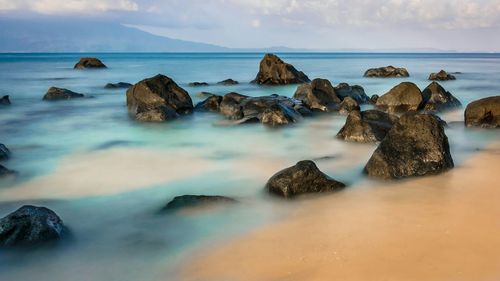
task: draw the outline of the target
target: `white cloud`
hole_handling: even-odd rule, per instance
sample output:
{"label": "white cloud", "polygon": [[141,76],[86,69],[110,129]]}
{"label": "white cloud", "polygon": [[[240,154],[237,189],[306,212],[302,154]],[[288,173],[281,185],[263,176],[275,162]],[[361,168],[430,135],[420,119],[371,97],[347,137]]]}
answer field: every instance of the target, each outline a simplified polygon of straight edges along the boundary
{"label": "white cloud", "polygon": [[251,24],[254,28],[258,28],[262,25],[261,24],[260,20],[256,19],[254,19],[255,20],[252,20]]}
{"label": "white cloud", "polygon": [[26,10],[42,14],[78,13],[104,12],[111,11],[136,11],[139,9],[139,5],[135,2],[130,0],[0,0],[0,10]]}

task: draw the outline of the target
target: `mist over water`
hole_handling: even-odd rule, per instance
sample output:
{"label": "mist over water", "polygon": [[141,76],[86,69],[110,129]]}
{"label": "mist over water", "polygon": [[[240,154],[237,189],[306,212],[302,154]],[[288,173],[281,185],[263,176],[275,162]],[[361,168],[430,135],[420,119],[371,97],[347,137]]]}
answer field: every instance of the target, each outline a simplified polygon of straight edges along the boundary
{"label": "mist over water", "polygon": [[[223,117],[210,113],[196,113],[178,120],[161,124],[142,124],[130,119],[127,112],[124,89],[103,89],[106,83],[126,82],[133,83],[160,73],[167,75],[189,92],[195,104],[202,100],[196,93],[203,91],[221,95],[232,91],[251,96],[276,94],[292,96],[297,86],[259,86],[247,83],[255,77],[262,54],[0,54],[0,95],[11,95],[12,106],[0,108],[0,141],[12,151],[12,158],[2,165],[19,172],[19,178],[0,183],[0,217],[27,203],[46,206],[54,210],[72,230],[73,238],[53,249],[39,249],[33,252],[12,251],[0,252],[0,273],[3,280],[97,280],[168,280],[164,272],[174,272],[182,257],[199,246],[226,239],[287,215],[295,205],[268,197],[263,191],[264,184],[274,173],[303,159],[314,159],[322,171],[354,188],[362,183],[365,187],[371,183],[360,173],[377,144],[356,144],[339,141],[334,137],[345,122],[345,116],[325,114],[288,127],[273,129],[256,124],[233,127],[220,126]],[[412,81],[422,89],[429,85],[428,75],[441,69],[458,73],[456,81],[439,83],[459,99],[465,107],[440,116],[450,124],[446,129],[455,163],[457,167],[471,155],[499,136],[497,131],[463,128],[463,110],[469,102],[478,98],[500,94],[500,55],[480,54],[281,54],[282,58],[312,78],[326,78],[337,84],[341,82],[362,85],[368,95],[381,95],[402,81]],[[235,197],[239,204],[191,213],[157,214],[172,197],[185,194],[223,195]],[[404,79],[378,79],[361,77],[367,68],[388,65],[407,68],[411,76]],[[62,87],[84,94],[89,98],[56,102],[43,102],[42,97],[50,86]],[[73,66],[82,56],[98,56],[109,68],[101,70],[74,70]],[[241,84],[232,86],[214,85],[227,78],[238,80]],[[191,87],[187,84],[194,81],[211,83],[206,87]]]}

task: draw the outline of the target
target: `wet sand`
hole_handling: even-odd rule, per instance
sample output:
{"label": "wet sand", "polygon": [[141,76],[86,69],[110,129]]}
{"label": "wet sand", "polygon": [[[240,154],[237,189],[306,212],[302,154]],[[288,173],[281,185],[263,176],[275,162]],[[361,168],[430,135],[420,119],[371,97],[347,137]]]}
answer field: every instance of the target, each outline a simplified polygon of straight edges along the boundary
{"label": "wet sand", "polygon": [[443,281],[500,280],[500,142],[497,141],[446,174],[391,183],[379,182],[354,186],[341,193],[289,202],[297,207],[280,222],[260,228],[251,233],[197,252],[188,258],[181,269],[179,280],[229,280],[233,281],[242,280],[363,280],[408,281],[436,280]]}

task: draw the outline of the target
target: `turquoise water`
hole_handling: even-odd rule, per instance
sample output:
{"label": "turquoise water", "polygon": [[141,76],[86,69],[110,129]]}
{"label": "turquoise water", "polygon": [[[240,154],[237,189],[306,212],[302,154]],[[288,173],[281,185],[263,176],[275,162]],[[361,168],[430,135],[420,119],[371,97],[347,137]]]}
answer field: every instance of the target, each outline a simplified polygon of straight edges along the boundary
{"label": "turquoise water", "polygon": [[[293,206],[267,197],[262,188],[268,178],[277,171],[303,159],[317,159],[318,166],[326,173],[354,187],[362,182],[370,182],[359,173],[377,145],[344,143],[335,139],[335,135],[344,123],[346,117],[333,114],[319,116],[285,128],[271,129],[258,124],[235,127],[220,126],[221,116],[209,113],[198,113],[175,121],[162,124],[145,124],[134,122],[127,114],[124,90],[104,90],[105,83],[122,81],[133,83],[160,73],[169,76],[190,93],[195,103],[202,100],[195,94],[202,91],[222,94],[232,91],[252,96],[275,94],[292,96],[297,86],[282,86],[268,87],[248,84],[256,75],[262,54],[107,54],[0,54],[0,95],[11,95],[12,106],[0,108],[0,143],[6,144],[12,152],[12,158],[2,164],[19,172],[18,179],[0,182],[0,216],[4,215],[25,203],[43,205],[55,210],[72,230],[74,238],[56,249],[41,249],[33,253],[13,252],[0,253],[0,273],[3,280],[47,280],[172,280],[177,266],[188,253],[200,246],[227,239],[267,222],[277,220],[288,213]],[[342,82],[361,85],[369,96],[376,94],[381,95],[400,82],[411,81],[423,89],[430,82],[426,80],[430,73],[444,69],[450,72],[458,72],[456,81],[440,83],[465,105],[476,98],[500,94],[500,54],[305,54],[280,54],[280,56],[313,79],[319,77],[329,79],[335,84]],[[451,124],[447,130],[454,159],[457,165],[491,140],[500,137],[497,131],[463,128],[463,108],[440,116]],[[216,194],[236,197],[241,203],[231,207],[190,214],[160,215],[156,212],[174,196],[184,194]],[[361,77],[366,69],[386,65],[406,67],[412,76],[404,79],[378,79]],[[50,86],[64,87],[93,98],[56,102],[43,102],[42,97]],[[109,68],[101,70],[74,70],[73,66],[81,56],[98,56]],[[240,81],[240,85],[226,86],[189,87],[188,82],[201,81],[213,84],[228,78]]]}

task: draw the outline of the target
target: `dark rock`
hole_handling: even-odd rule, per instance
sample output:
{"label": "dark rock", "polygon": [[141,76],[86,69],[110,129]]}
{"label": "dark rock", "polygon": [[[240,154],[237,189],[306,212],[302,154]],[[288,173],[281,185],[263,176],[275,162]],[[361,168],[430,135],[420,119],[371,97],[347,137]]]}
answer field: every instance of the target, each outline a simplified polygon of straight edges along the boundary
{"label": "dark rock", "polygon": [[78,98],[82,98],[85,96],[82,94],[76,93],[67,89],[54,87],[50,87],[45,95],[44,94],[43,100],[49,101],[64,100]]}
{"label": "dark rock", "polygon": [[206,82],[192,82],[187,85],[194,87],[204,86],[208,86],[210,85]]}
{"label": "dark rock", "polygon": [[0,178],[8,177],[9,176],[13,176],[17,174],[17,172],[12,170],[10,170],[2,165],[0,165]]}
{"label": "dark rock", "polygon": [[387,133],[398,119],[398,117],[378,110],[369,110],[361,112],[357,110],[354,110],[349,113],[345,124],[338,133],[337,137],[346,141],[361,142],[375,142],[383,140]]}
{"label": "dark rock", "polygon": [[5,217],[0,220],[0,246],[7,247],[25,245],[31,245],[58,240],[64,237],[64,236],[68,231],[61,220],[58,215],[48,208],[26,205]]}
{"label": "dark rock", "polygon": [[266,189],[271,193],[287,198],[291,198],[301,194],[312,193],[330,192],[339,190],[345,187],[346,185],[331,178],[319,170],[313,161],[308,160],[304,160],[291,167],[285,169],[277,173],[270,178],[266,185]]}
{"label": "dark rock", "polygon": [[239,82],[232,79],[228,79],[224,80],[216,83],[219,85],[235,85],[239,84]]}
{"label": "dark rock", "polygon": [[[127,105],[130,112],[143,121],[162,121],[174,118],[180,115],[192,113],[193,107],[192,101],[188,93],[180,87],[170,78],[164,75],[160,74],[143,80],[134,85],[127,90]],[[141,115],[141,113],[146,113]]]}
{"label": "dark rock", "polygon": [[10,151],[5,145],[0,143],[0,160],[4,160],[9,158],[10,156]]}
{"label": "dark rock", "polygon": [[500,96],[492,96],[488,97],[474,101],[467,105],[465,112],[465,125],[469,127],[476,126],[486,128],[500,128]]}
{"label": "dark rock", "polygon": [[266,85],[277,85],[292,84],[307,83],[311,80],[301,71],[296,70],[294,66],[290,64],[286,63],[277,56],[273,54],[266,54],[260,63],[259,71],[256,77],[252,82],[253,83],[261,84]]}
{"label": "dark rock", "polygon": [[0,99],[0,105],[10,105],[11,103],[9,97],[9,95],[6,95],[1,98]]}
{"label": "dark rock", "polygon": [[440,85],[436,82],[432,82],[423,90],[422,94],[424,101],[423,100],[424,105],[422,109],[426,111],[442,111],[454,108],[460,107],[461,105],[460,101],[454,97],[451,93],[447,91]]}
{"label": "dark rock", "polygon": [[75,64],[74,68],[76,69],[95,68],[106,68],[106,66],[99,60],[100,59],[87,57],[88,58],[81,58],[78,63]]}
{"label": "dark rock", "polygon": [[314,110],[327,111],[331,111],[336,109],[341,100],[336,94],[335,90],[331,84],[329,80],[323,79],[318,78],[313,80],[310,84],[299,85],[293,97],[301,101],[310,109]]}
{"label": "dark rock", "polygon": [[339,98],[343,100],[347,97],[351,97],[352,98],[359,104],[369,103],[370,99],[366,94],[362,86],[356,85],[350,86],[349,84],[345,83],[341,83],[334,88],[335,92],[335,93]]}
{"label": "dark rock", "polygon": [[431,80],[445,81],[448,80],[455,80],[456,78],[456,77],[450,74],[443,70],[441,70],[437,73],[432,73],[430,74],[428,79]]}
{"label": "dark rock", "polygon": [[375,94],[371,96],[370,99],[370,103],[375,104],[376,104],[377,100],[378,102],[379,96],[380,95]]}
{"label": "dark rock", "polygon": [[347,96],[339,105],[339,110],[340,114],[342,114],[346,115],[350,112],[354,110],[360,110],[360,107],[356,101],[357,100],[355,100],[349,96]]}
{"label": "dark rock", "polygon": [[131,84],[126,82],[119,82],[117,83],[109,83],[105,85],[105,88],[108,89],[127,89],[134,85]]}
{"label": "dark rock", "polygon": [[196,96],[201,98],[206,97],[204,98],[209,97],[213,95],[215,95],[209,92],[198,92],[196,95]]}
{"label": "dark rock", "polygon": [[242,119],[244,115],[243,114],[243,109],[240,103],[249,96],[242,95],[233,92],[225,95],[223,97],[222,101],[221,101],[219,109],[222,115],[229,119],[234,120]]}
{"label": "dark rock", "polygon": [[172,200],[164,207],[163,206],[162,211],[170,211],[177,210],[185,208],[190,208],[203,206],[223,204],[229,204],[238,202],[234,199],[229,197],[221,196],[192,195],[185,195],[181,196],[177,196]]}
{"label": "dark rock", "polygon": [[388,67],[373,68],[369,69],[365,72],[364,77],[381,77],[385,78],[400,77],[409,77],[409,75],[408,71],[404,68],[397,68],[393,66],[386,66]]}
{"label": "dark rock", "polygon": [[203,101],[199,103],[195,106],[195,110],[202,111],[206,111],[219,112],[220,110],[220,105],[222,101],[223,97],[216,95],[211,95]]}
{"label": "dark rock", "polygon": [[441,121],[437,116],[430,114],[406,113],[400,117],[398,121],[387,134],[369,160],[365,167],[365,172],[370,176],[385,179],[396,179],[415,176],[421,176],[441,173],[454,167],[454,164],[450,152],[448,140]]}
{"label": "dark rock", "polygon": [[270,106],[263,111],[259,119],[263,124],[271,126],[280,126],[285,125],[296,122],[302,119],[301,114],[292,108],[279,103]]}
{"label": "dark rock", "polygon": [[377,99],[376,106],[383,110],[387,111],[391,113],[398,112],[417,111],[420,107],[423,101],[423,97],[421,92],[419,88],[413,83],[409,82],[403,82],[395,86],[391,90]]}

